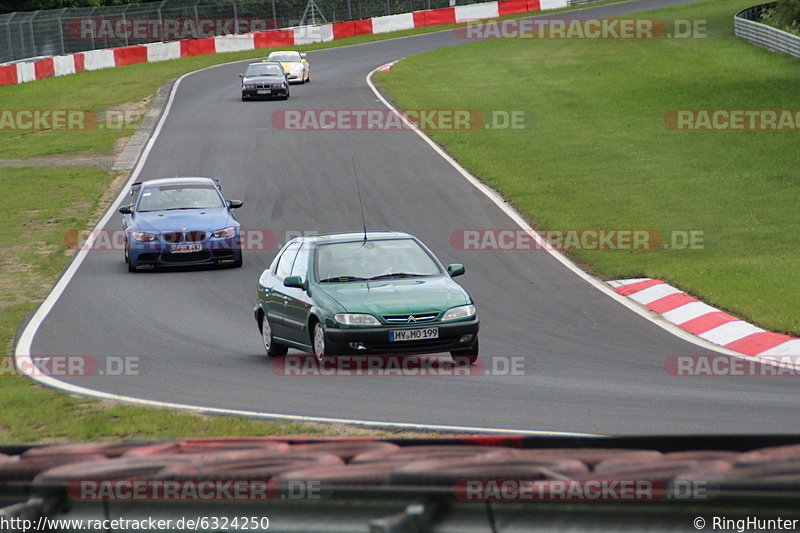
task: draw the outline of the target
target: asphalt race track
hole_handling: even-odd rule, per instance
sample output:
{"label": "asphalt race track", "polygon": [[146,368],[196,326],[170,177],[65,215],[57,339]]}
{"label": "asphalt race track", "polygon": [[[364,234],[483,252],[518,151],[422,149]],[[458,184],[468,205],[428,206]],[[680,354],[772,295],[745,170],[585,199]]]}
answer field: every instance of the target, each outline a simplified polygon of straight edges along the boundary
{"label": "asphalt race track", "polygon": [[[268,365],[252,313],[257,279],[279,249],[246,252],[244,268],[128,274],[121,251],[91,251],[35,335],[30,353],[140,357],[140,375],[68,378],[64,381],[105,392],[190,405],[294,415],[437,425],[604,434],[779,433],[794,431],[800,406],[796,383],[792,378],[681,378],[668,375],[663,366],[668,356],[710,353],[667,332],[597,290],[543,251],[459,251],[450,246],[450,234],[457,229],[516,228],[512,221],[413,132],[278,131],[271,125],[271,112],[282,109],[382,109],[365,80],[366,73],[389,61],[436,48],[464,44],[452,31],[309,53],[314,79],[309,85],[293,86],[290,101],[241,102],[238,75],[245,63],[223,65],[189,75],[180,82],[171,110],[139,177],[210,176],[221,178],[224,196],[245,201],[238,213],[243,228],[269,230],[283,243],[287,232],[359,231],[361,222],[350,157],[357,161],[368,228],[407,231],[423,239],[445,263],[463,262],[468,272],[459,279],[476,300],[481,320],[481,355],[488,369],[495,357],[524,357],[524,375],[435,377],[293,377],[277,375]],[[635,1],[582,10],[581,17],[606,17],[682,3],[682,1]],[[106,228],[121,228],[121,217],[115,214]]]}

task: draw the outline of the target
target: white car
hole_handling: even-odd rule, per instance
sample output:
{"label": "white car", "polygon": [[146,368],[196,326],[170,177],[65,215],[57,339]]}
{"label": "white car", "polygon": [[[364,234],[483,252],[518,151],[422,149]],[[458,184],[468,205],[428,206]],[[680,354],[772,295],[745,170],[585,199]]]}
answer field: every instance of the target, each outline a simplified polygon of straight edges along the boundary
{"label": "white car", "polygon": [[308,83],[311,79],[310,66],[306,58],[306,54],[295,51],[274,51],[267,56],[267,61],[275,61],[281,63],[287,76],[288,82]]}

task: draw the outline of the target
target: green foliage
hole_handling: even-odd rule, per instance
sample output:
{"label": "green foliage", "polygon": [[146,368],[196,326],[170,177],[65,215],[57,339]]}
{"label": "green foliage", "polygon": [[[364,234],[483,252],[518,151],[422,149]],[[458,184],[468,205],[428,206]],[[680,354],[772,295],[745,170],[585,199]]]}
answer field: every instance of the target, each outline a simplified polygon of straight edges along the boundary
{"label": "green foliage", "polygon": [[800,0],[779,0],[774,8],[766,10],[761,17],[761,22],[794,34],[800,35]]}

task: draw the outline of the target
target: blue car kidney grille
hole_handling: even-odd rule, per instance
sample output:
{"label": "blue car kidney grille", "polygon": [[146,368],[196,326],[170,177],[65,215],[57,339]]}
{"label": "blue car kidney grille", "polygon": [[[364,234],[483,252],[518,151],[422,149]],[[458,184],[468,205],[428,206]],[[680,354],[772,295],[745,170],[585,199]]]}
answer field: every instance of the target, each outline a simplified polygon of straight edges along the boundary
{"label": "blue car kidney grille", "polygon": [[169,232],[162,235],[164,241],[172,244],[184,242],[198,242],[203,241],[206,237],[206,232],[202,231],[190,231],[188,232]]}

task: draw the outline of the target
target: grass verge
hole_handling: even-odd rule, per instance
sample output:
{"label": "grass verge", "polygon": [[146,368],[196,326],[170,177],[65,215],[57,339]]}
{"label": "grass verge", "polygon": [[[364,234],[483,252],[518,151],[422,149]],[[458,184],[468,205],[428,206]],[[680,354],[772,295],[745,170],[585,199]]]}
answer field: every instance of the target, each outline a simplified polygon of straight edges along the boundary
{"label": "grass verge", "polygon": [[705,21],[706,38],[641,40],[492,40],[429,52],[400,61],[391,71],[377,74],[375,79],[402,109],[440,109],[525,110],[525,128],[517,130],[431,131],[429,135],[470,171],[503,194],[540,229],[638,229],[703,231],[703,249],[659,249],[651,251],[575,251],[571,256],[603,278],[654,277],[671,282],[707,302],[774,331],[800,335],[800,257],[797,253],[800,219],[797,215],[800,131],[675,131],[665,127],[665,113],[678,109],[800,109],[798,61],[751,46],[733,36],[733,14],[753,4],[751,0],[706,0],[696,3],[638,14],[636,18],[662,18],[670,29],[673,20]]}
{"label": "grass verge", "polygon": [[[126,104],[145,102],[154,95],[164,81],[190,72],[217,64],[265,57],[272,49],[254,50],[193,57],[154,63],[143,63],[38,80],[34,82],[1,87],[4,109],[57,109],[84,110],[96,113],[101,124],[106,110],[117,111]],[[118,138],[130,135],[138,123],[133,122],[120,129],[118,119],[109,118],[105,128],[91,128],[83,130],[11,131],[0,129],[0,159],[22,158],[79,152],[101,153],[111,150]],[[306,51],[334,48],[453,29],[457,25],[440,25],[372,35],[361,35],[330,42],[295,46],[293,50]],[[502,16],[499,20],[526,17],[532,14]],[[609,0],[590,4],[594,6],[615,3],[622,0]],[[565,8],[546,12],[547,14],[570,10]],[[231,80],[232,90],[236,90],[236,80]]]}
{"label": "grass verge", "polygon": [[[270,49],[262,49],[119,67],[1,87],[4,109],[67,109],[92,111],[102,120],[108,111],[116,112],[112,122],[86,130],[16,131],[0,130],[0,160],[17,160],[0,173],[0,190],[14,192],[0,196],[0,245],[5,252],[0,257],[0,344],[11,354],[14,334],[22,321],[35,310],[73,254],[63,239],[69,229],[92,226],[127,174],[106,170],[125,138],[133,134],[138,120],[120,126],[119,117],[141,114],[164,81],[215,64],[264,57]],[[48,389],[20,376],[1,376],[0,381],[0,440],[5,443],[43,443],[103,440],[263,435],[297,435],[330,436],[369,435],[388,437],[434,435],[430,433],[354,428],[346,426],[267,421],[234,417],[210,416],[105,402]],[[358,36],[342,40],[294,47],[298,50],[318,50],[453,29],[453,24],[374,35]],[[38,166],[21,166],[19,160],[36,160]],[[615,3],[621,0],[608,0],[591,5]],[[505,19],[530,16],[521,14],[501,18]]]}

